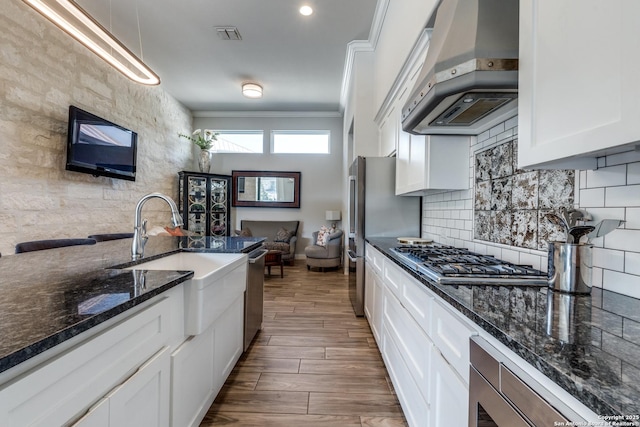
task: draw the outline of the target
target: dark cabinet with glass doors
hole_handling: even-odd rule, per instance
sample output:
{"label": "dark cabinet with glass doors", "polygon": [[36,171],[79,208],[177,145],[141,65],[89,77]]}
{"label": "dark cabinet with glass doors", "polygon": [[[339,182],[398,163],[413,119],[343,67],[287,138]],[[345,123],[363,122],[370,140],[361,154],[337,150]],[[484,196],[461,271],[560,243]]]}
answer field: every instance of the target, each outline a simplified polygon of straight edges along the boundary
{"label": "dark cabinet with glass doors", "polygon": [[178,173],[179,177],[179,207],[184,223],[184,229],[188,230],[193,237],[201,236],[225,237],[230,235],[231,219],[230,204],[231,176],[183,171]]}

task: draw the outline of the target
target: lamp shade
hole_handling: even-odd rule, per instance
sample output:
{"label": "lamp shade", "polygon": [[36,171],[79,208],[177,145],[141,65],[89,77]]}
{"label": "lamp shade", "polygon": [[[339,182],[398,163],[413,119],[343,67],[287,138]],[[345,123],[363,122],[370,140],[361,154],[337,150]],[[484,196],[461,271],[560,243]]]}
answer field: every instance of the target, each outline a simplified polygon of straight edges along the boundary
{"label": "lamp shade", "polygon": [[341,211],[335,210],[327,210],[325,213],[325,219],[329,221],[332,221],[341,220]]}

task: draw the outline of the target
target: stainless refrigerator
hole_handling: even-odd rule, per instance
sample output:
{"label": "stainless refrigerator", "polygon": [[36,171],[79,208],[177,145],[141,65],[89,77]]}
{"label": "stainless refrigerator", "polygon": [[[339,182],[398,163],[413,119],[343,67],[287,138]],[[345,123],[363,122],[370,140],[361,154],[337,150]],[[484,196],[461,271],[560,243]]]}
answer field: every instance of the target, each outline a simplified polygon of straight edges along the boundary
{"label": "stainless refrigerator", "polygon": [[421,217],[421,197],[395,195],[395,171],[396,159],[387,157],[357,157],[351,165],[349,173],[349,202],[348,209],[349,232],[348,236],[349,242],[348,254],[349,258],[349,296],[356,315],[364,316],[364,288],[365,238],[374,237],[421,237],[420,231]]}

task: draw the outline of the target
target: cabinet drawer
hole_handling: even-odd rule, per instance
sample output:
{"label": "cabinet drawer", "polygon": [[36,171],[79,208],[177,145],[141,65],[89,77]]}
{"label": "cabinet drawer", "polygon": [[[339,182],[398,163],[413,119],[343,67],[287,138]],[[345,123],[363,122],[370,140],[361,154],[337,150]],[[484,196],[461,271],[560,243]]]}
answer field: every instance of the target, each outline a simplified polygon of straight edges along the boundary
{"label": "cabinet drawer", "polygon": [[384,266],[384,262],[385,256],[368,243],[366,249],[366,260],[371,266],[378,276],[382,276]]}
{"label": "cabinet drawer", "polygon": [[[429,405],[424,399],[402,358],[401,353],[393,341],[386,325],[383,325],[383,354],[386,366],[389,372],[390,377],[408,423],[412,427],[429,427]],[[429,352],[429,349],[424,350]]]}
{"label": "cabinet drawer", "polygon": [[413,280],[407,274],[403,272],[401,268],[397,266],[391,261],[387,261],[384,266],[384,282],[387,288],[391,290],[396,297],[401,301],[403,301],[403,289],[407,281]]}
{"label": "cabinet drawer", "polygon": [[388,292],[384,302],[384,324],[391,338],[400,352],[409,372],[414,379],[424,399],[429,401],[429,390],[428,386],[429,382],[430,352],[431,342],[415,321],[401,305],[397,299]]}
{"label": "cabinet drawer", "polygon": [[170,335],[171,306],[169,299],[162,296],[141,311],[123,318],[111,328],[87,340],[33,371],[0,391],[0,419],[3,425],[20,425],[39,426],[64,425],[85,411],[115,386],[120,383],[162,347]]}
{"label": "cabinet drawer", "polygon": [[432,330],[430,335],[435,345],[446,360],[458,373],[467,385],[469,378],[469,337],[478,333],[466,323],[464,322],[440,301],[434,300],[432,304],[431,321]]}
{"label": "cabinet drawer", "polygon": [[402,291],[403,298],[402,300],[404,306],[423,330],[425,334],[429,334],[431,329],[431,307],[434,298],[431,292],[424,286],[415,280],[408,280],[405,284]]}

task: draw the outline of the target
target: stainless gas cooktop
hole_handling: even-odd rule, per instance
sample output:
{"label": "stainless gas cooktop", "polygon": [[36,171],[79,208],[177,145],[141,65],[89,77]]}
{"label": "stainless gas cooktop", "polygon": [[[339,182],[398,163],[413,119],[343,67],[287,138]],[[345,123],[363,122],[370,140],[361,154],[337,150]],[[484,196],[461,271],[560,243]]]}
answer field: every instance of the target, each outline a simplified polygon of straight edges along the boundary
{"label": "stainless gas cooktop", "polygon": [[519,265],[500,260],[492,256],[478,254],[465,249],[435,245],[403,245],[390,249],[398,255],[404,264],[433,280],[440,283],[495,284],[519,285],[524,286],[547,286],[547,278],[546,274],[529,266]]}

